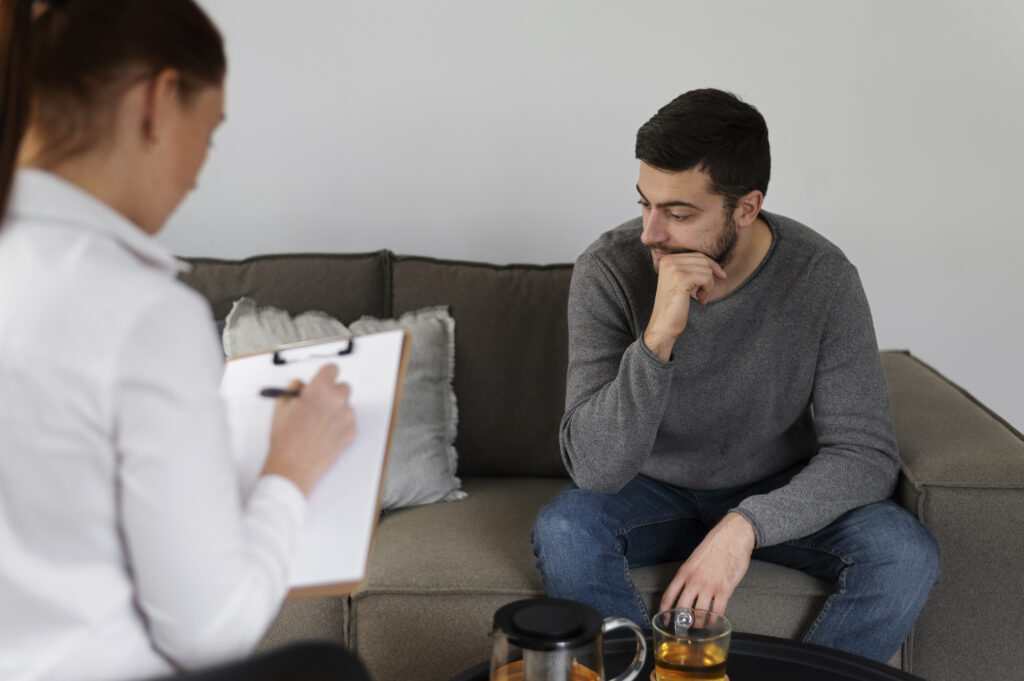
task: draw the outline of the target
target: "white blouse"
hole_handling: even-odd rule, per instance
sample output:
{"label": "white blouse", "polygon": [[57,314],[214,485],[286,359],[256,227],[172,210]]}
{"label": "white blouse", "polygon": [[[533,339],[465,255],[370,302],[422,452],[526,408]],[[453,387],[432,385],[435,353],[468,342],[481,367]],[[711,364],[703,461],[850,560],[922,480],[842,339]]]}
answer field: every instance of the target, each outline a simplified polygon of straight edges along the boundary
{"label": "white blouse", "polygon": [[181,265],[149,235],[79,188],[41,170],[18,171],[8,214],[0,233],[0,677],[4,679],[135,679],[243,656],[258,643],[286,592],[289,560],[305,510],[305,498],[290,480],[274,476],[263,477],[248,499],[243,499],[229,449],[226,417],[218,392],[222,363],[207,303],[175,278]]}

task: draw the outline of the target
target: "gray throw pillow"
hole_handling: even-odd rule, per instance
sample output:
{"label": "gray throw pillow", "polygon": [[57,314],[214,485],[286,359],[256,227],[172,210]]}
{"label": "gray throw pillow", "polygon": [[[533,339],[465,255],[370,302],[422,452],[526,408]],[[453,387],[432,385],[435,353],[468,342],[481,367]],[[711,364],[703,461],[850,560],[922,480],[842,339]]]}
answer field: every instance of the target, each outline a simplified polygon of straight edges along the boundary
{"label": "gray throw pillow", "polygon": [[355,336],[396,329],[406,329],[411,336],[404,386],[384,483],[382,508],[386,510],[443,500],[448,501],[466,498],[456,474],[457,454],[454,444],[457,432],[457,404],[452,384],[455,358],[454,333],[454,319],[449,315],[447,307],[434,307],[407,313],[396,319],[361,318],[348,326]]}
{"label": "gray throw pillow", "polygon": [[286,312],[272,307],[259,307],[253,299],[243,298],[236,302],[226,320],[223,338],[224,351],[229,357],[274,349],[283,344],[341,335],[362,335],[400,328],[410,333],[407,369],[385,477],[381,505],[384,511],[443,500],[450,501],[466,498],[457,475],[457,454],[454,444],[457,431],[457,406],[452,384],[454,369],[454,322],[446,307],[435,307],[407,313],[396,319],[361,318],[347,327],[323,312],[305,312],[293,318]]}

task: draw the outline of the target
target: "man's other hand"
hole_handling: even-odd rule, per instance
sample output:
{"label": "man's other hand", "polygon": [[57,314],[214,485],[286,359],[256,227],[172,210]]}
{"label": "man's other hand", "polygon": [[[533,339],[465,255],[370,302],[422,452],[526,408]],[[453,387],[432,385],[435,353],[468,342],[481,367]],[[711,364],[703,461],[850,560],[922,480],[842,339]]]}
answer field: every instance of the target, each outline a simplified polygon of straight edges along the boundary
{"label": "man's other hand", "polygon": [[729,513],[713,528],[679,569],[662,597],[659,611],[677,607],[710,610],[719,614],[725,613],[727,603],[739,583],[747,572],[756,541],[753,528],[748,520],[738,513]]}

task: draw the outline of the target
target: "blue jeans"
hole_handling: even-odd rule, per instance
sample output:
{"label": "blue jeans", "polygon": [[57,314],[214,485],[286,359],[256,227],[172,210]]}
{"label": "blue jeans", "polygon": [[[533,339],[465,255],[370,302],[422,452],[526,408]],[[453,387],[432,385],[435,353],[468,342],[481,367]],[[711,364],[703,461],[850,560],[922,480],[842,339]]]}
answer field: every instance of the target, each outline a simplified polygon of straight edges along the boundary
{"label": "blue jeans", "polygon": [[[639,475],[615,494],[583,490],[570,483],[539,512],[532,534],[534,551],[547,595],[585,602],[606,616],[625,616],[648,628],[651,622],[644,600],[629,577],[629,568],[685,560],[706,534],[727,512],[745,498],[782,486],[799,469],[793,468],[762,482],[746,487],[711,491],[686,490]],[[811,536],[754,550],[752,558],[798,569],[834,585],[834,590],[804,634],[803,640],[887,663],[905,640],[939,577],[939,553],[934,537],[915,517],[889,499],[852,510]]]}

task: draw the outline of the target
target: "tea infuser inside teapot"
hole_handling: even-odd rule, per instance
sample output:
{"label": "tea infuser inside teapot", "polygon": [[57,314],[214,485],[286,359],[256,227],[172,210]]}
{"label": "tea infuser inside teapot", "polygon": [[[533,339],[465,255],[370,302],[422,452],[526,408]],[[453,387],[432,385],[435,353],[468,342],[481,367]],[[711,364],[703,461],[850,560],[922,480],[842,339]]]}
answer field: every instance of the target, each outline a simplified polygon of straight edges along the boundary
{"label": "tea infuser inside teapot", "polygon": [[613,630],[623,628],[631,630],[637,639],[637,652],[633,661],[623,674],[610,681],[632,681],[642,668],[646,656],[647,646],[643,633],[635,623],[625,618],[602,618],[598,611],[581,603],[565,599],[536,598],[512,602],[495,612],[492,634],[491,681],[604,681],[604,666],[602,648],[602,635]]}

